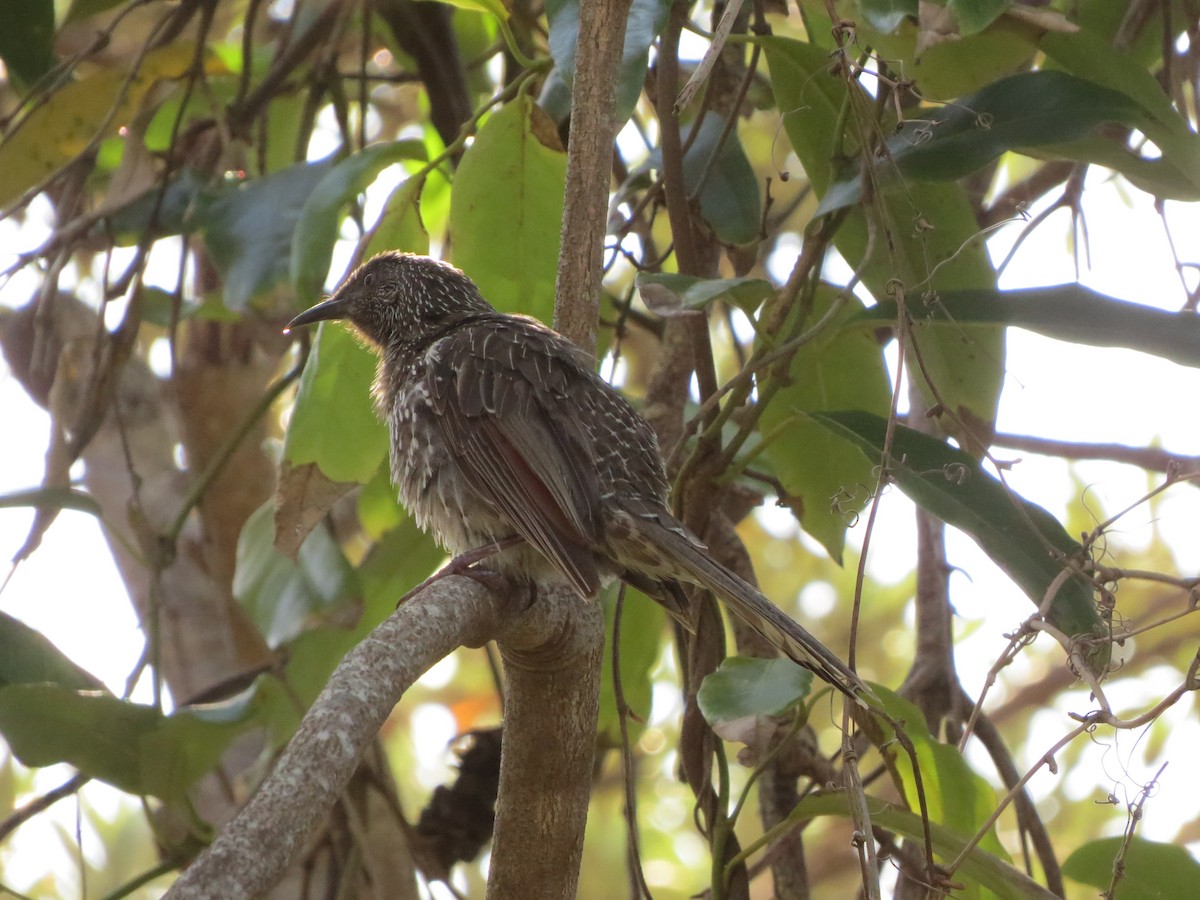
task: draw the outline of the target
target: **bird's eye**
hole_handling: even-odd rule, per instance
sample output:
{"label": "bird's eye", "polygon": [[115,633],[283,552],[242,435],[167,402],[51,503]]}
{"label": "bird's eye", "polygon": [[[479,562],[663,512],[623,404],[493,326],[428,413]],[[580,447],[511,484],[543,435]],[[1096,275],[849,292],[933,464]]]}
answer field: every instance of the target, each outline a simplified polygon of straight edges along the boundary
{"label": "bird's eye", "polygon": [[369,288],[373,286],[375,278],[373,273],[366,273],[363,278],[363,283],[365,287]]}

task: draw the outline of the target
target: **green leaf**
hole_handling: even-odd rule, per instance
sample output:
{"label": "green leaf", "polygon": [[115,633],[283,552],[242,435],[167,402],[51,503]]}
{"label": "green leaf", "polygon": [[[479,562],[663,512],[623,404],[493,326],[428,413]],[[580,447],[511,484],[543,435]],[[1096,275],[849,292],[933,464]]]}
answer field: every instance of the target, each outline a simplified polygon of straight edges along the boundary
{"label": "green leaf", "polygon": [[51,683],[75,690],[104,690],[104,684],[57,649],[44,635],[5,613],[0,612],[0,686],[18,684]]}
{"label": "green leaf", "polygon": [[411,177],[395,188],[385,202],[383,209],[370,235],[365,256],[369,257],[385,250],[395,249],[427,255],[429,248],[429,237],[421,217],[420,203],[426,182],[426,177]]}
{"label": "green leaf", "polygon": [[167,185],[165,191],[156,186],[108,215],[102,223],[97,225],[96,234],[103,233],[105,239],[110,237],[119,245],[128,246],[142,241],[153,221],[155,235],[169,235],[189,233],[197,227],[203,210],[219,194],[193,169],[182,169]]}
{"label": "green leaf", "polygon": [[205,720],[194,712],[180,711],[169,717],[148,706],[130,703],[106,694],[79,692],[54,683],[0,686],[0,731],[16,756],[27,766],[39,767],[66,762],[84,774],[106,782],[132,794],[156,796],[169,802],[183,799],[188,789],[216,764],[232,738],[244,728],[240,723]]}
{"label": "green leaf", "polygon": [[[670,5],[662,0],[632,0],[630,5],[616,90],[616,121],[621,124],[628,120],[641,94],[648,65],[648,52],[665,24]],[[547,0],[545,5],[549,28],[548,48],[565,85],[571,86],[573,79],[579,27],[579,0]]]}
{"label": "green leaf", "polygon": [[[1123,855],[1123,872],[1116,885],[1115,900],[1168,900],[1192,896],[1200,882],[1200,865],[1184,847],[1155,842],[1134,836]],[[1120,836],[1090,842],[1077,848],[1063,864],[1062,871],[1065,876],[1081,883],[1106,890],[1113,879],[1113,867],[1125,839]]]}
{"label": "green leaf", "polygon": [[[990,816],[998,801],[996,793],[986,780],[972,770],[956,747],[936,740],[928,731],[923,714],[914,704],[885,688],[876,686],[876,692],[885,710],[896,720],[902,723],[904,731],[913,746],[930,819],[948,828],[957,835],[970,836],[975,834]],[[920,803],[910,755],[895,740],[894,729],[874,718],[868,728],[877,727],[880,734],[872,734],[872,741],[886,758],[910,809],[919,810]],[[1008,857],[992,826],[979,843],[981,848],[1007,861]]]}
{"label": "green leaf", "polygon": [[528,313],[546,322],[552,318],[567,160],[559,145],[556,129],[544,112],[524,93],[488,118],[460,163],[454,182],[449,223],[455,263],[475,280],[484,296],[502,311]]}
{"label": "green leaf", "polygon": [[269,729],[276,746],[284,745],[294,731],[304,710],[313,702],[342,658],[377,625],[394,612],[401,597],[431,574],[446,555],[429,536],[422,533],[410,517],[404,516],[375,543],[355,572],[356,583],[361,586],[362,608],[351,624],[342,624],[343,615],[324,622],[299,634],[287,644],[285,669],[282,678],[259,679],[254,697],[255,717]]}
{"label": "green leaf", "polygon": [[373,540],[378,540],[405,521],[409,517],[399,502],[396,489],[390,479],[390,461],[385,458],[379,466],[374,476],[364,484],[358,495],[357,509],[359,521],[366,535]]}
{"label": "green leaf", "polygon": [[314,462],[331,481],[365,483],[372,478],[388,451],[387,431],[376,416],[371,402],[371,387],[376,366],[375,356],[360,344],[345,326],[326,322],[320,326],[301,377],[296,400],[285,438],[284,459],[296,466]]}
{"label": "green leaf", "polygon": [[325,283],[340,225],[342,209],[370,185],[384,168],[405,159],[426,159],[425,148],[420,141],[403,140],[370,146],[339,161],[324,175],[308,195],[301,210],[291,239],[290,272],[294,290],[298,298],[315,298],[320,294]]}
{"label": "green leaf", "polygon": [[508,16],[508,9],[503,0],[438,0],[449,5],[464,10],[490,14],[501,20],[506,20]]}
{"label": "green leaf", "polygon": [[[1185,366],[1200,367],[1200,318],[1189,312],[1170,312],[1110,297],[1078,284],[1006,291],[946,291],[928,300],[909,301],[907,308],[910,314],[927,322],[943,323],[946,329],[969,323],[986,323],[1024,328],[1052,338],[1103,347],[1122,347],[1156,355]],[[875,327],[895,322],[897,311],[895,302],[885,301],[875,307],[862,311],[848,323]]]}
{"label": "green leaf", "polygon": [[[651,672],[658,658],[663,641],[665,613],[661,606],[635,589],[626,587],[621,619],[619,666],[622,694],[630,713],[628,725],[632,737],[640,734],[650,716],[653,687]],[[613,745],[619,744],[620,732],[611,653],[606,653],[602,673],[598,732]],[[614,585],[611,591],[606,592],[603,599],[606,625],[606,647],[612,648],[616,605],[615,595],[620,586]]]}
{"label": "green leaf", "polygon": [[870,26],[883,34],[890,34],[896,31],[906,19],[915,19],[918,15],[918,0],[859,0],[858,5],[863,17]]}
{"label": "green leaf", "polygon": [[192,42],[165,46],[147,55],[133,79],[124,67],[106,68],[55,91],[33,109],[0,143],[0,208],[5,207],[73,159],[95,139],[111,136],[129,123],[158,81],[180,77],[192,62],[195,48]]}
{"label": "green leaf", "polygon": [[4,7],[4,24],[0,31],[0,56],[13,79],[24,88],[30,88],[57,63],[53,53],[54,22],[55,16],[53,0],[10,0]]}
{"label": "green leaf", "polygon": [[[733,244],[749,244],[758,237],[761,226],[761,202],[758,180],[748,160],[735,127],[717,149],[726,125],[726,117],[709,111],[698,124],[694,124],[695,136],[683,160],[684,184],[690,196],[699,192],[700,211],[704,219],[722,241]],[[656,148],[645,165],[650,168],[662,168],[662,149]]]}
{"label": "green leaf", "polygon": [[1162,154],[1160,161],[1146,161],[1128,171],[1110,161],[1104,163],[1118,169],[1135,184],[1148,190],[1152,188],[1140,184],[1140,173],[1149,167],[1167,170],[1158,180],[1167,184],[1186,184],[1192,191],[1179,199],[1192,200],[1200,199],[1200,138],[1175,108],[1155,77],[1130,57],[1088,31],[1082,30],[1073,34],[1047,33],[1041,36],[1038,45],[1051,61],[1075,75],[1131,98],[1142,111],[1137,127],[1157,145]]}
{"label": "green leaf", "polygon": [[251,302],[275,288],[288,278],[294,232],[307,199],[332,168],[332,160],[315,163],[301,163],[275,174],[242,183],[233,189],[224,191],[210,203],[201,215],[202,232],[207,246],[222,275],[226,307],[238,311],[244,311]]}
{"label": "green leaf", "polygon": [[331,674],[342,659],[362,638],[357,629],[329,625],[304,632],[288,644],[285,669],[282,677],[263,677],[256,681],[252,704],[254,720],[269,731],[274,747],[280,748],[286,744],[295,731],[304,713],[325,686]]}
{"label": "green leaf", "polygon": [[716,670],[704,678],[697,695],[699,707],[707,722],[713,725],[759,715],[777,716],[787,712],[811,693],[813,673],[787,659],[764,659],[734,656],[726,658]]}
{"label": "green leaf", "polygon": [[[1133,126],[1142,120],[1142,110],[1129,96],[1062,72],[1052,70],[1021,73],[996,81],[976,93],[928,113],[919,113],[887,142],[888,156],[873,164],[879,170],[885,187],[900,180],[939,181],[956,180],[981,168],[1007,151],[1078,141],[1102,125],[1115,122]],[[831,186],[822,199],[817,216],[859,202],[864,177],[858,169]]]}
{"label": "green leaf", "polygon": [[1012,5],[1013,0],[947,0],[946,5],[954,14],[959,26],[959,31],[962,36],[969,36],[981,32],[990,25]]}
{"label": "green leaf", "polygon": [[[1056,896],[1032,880],[1028,875],[992,854],[978,847],[972,847],[955,873],[959,876],[970,879],[1004,900],[1056,900]],[[868,796],[872,824],[896,833],[919,846],[924,842],[924,830],[920,816],[874,796]],[[789,816],[790,820],[798,823],[811,818],[830,816],[850,819],[849,798],[847,791],[813,793],[802,799]],[[931,822],[929,830],[934,852],[941,860],[953,860],[963,851],[971,835],[961,835],[938,823]]]}
{"label": "green leaf", "polygon": [[[855,408],[885,416],[890,407],[890,386],[881,350],[873,335],[862,330],[853,334],[832,328],[798,349],[792,359],[786,383],[770,396],[758,426],[765,440],[764,454],[789,496],[789,507],[799,510],[802,527],[825,547],[835,562],[842,563],[846,529],[869,500],[875,485],[871,464],[844,439],[803,415],[807,412]],[[836,293],[827,289],[819,291],[810,321],[816,322],[832,306]],[[839,322],[853,316],[860,306],[854,298],[839,316]]]}
{"label": "green leaf", "polygon": [[112,8],[126,1],[124,0],[72,0],[66,16],[64,20],[64,24],[72,23]]}
{"label": "green leaf", "polygon": [[[952,183],[912,183],[903,196],[881,193],[872,204],[850,210],[834,238],[836,247],[877,299],[886,298],[897,283],[910,290],[989,289],[995,286],[995,274],[983,245],[972,207],[962,188]],[[843,110],[853,102],[874,102],[859,90],[852,96],[843,80],[829,73],[827,52],[813,45],[776,37],[756,38],[766,52],[773,89],[784,118],[785,129],[818,196],[826,193],[835,176],[831,161],[858,150],[849,134],[845,148],[838,140],[838,129],[844,126]],[[994,420],[1004,373],[1004,329],[977,326],[954,335],[932,334],[919,341],[922,368],[909,359],[910,371],[927,373],[944,405],[965,422],[991,426]],[[917,382],[931,404],[933,393],[922,376]],[[953,434],[959,427],[954,417],[945,417],[943,423]],[[970,433],[956,435],[970,446]],[[872,229],[877,239],[868,240]]]}
{"label": "green leaf", "polygon": [[[896,424],[887,468],[896,485],[913,501],[970,536],[993,561],[1040,607],[1051,585],[1063,569],[1056,556],[1082,561],[1083,549],[1045,509],[1016,495],[983,469],[974,458],[944,442]],[[1070,637],[1106,637],[1110,630],[1097,611],[1093,588],[1085,581],[1072,575],[1063,582],[1051,602],[1046,619]],[[882,464],[887,422],[878,416],[858,411],[811,413],[813,419],[854,442],[875,465]],[[1107,663],[1109,644],[1101,641],[1086,651],[1089,665],[1100,672]]]}
{"label": "green leaf", "polygon": [[722,279],[708,279],[671,273],[639,273],[637,280],[639,289],[644,285],[657,285],[665,288],[680,298],[683,306],[692,309],[702,309],[718,299],[751,314],[764,302],[775,295],[775,286],[765,280],[745,277]]}
{"label": "green leaf", "polygon": [[248,611],[271,647],[278,647],[327,618],[335,608],[356,600],[360,593],[357,577],[340,548],[325,528],[314,528],[304,541],[294,562],[274,548],[273,504],[268,502],[255,511],[246,522],[239,537],[233,591],[235,597]]}
{"label": "green leaf", "polygon": [[[864,17],[858,21],[857,40],[861,45],[873,47],[879,58],[887,60],[893,72],[902,72],[905,78],[914,81],[923,97],[947,100],[973,92],[1012,72],[1027,68],[1036,51],[1031,40],[1009,27],[989,27],[971,34],[962,24],[953,39],[928,43],[928,35],[917,21],[917,2],[872,0],[871,5],[880,9],[879,17]],[[986,0],[981,7],[992,5]]]}
{"label": "green leaf", "polygon": [[446,552],[438,547],[432,537],[422,532],[411,517],[406,517],[387,532],[372,548],[358,569],[363,589],[364,609],[362,625],[364,634],[392,613],[403,596],[435,571],[446,558]]}

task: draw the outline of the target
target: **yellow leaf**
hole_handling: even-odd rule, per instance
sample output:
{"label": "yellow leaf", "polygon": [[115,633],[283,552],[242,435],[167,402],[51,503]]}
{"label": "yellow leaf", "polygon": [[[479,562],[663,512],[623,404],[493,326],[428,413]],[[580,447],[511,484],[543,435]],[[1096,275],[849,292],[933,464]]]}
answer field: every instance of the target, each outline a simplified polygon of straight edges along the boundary
{"label": "yellow leaf", "polygon": [[[48,178],[74,159],[95,140],[111,136],[130,121],[143,106],[152,88],[160,81],[179,78],[186,72],[194,57],[195,46],[181,43],[164,47],[146,55],[137,73],[131,79],[127,69],[105,69],[62,87],[37,106],[0,145],[0,208],[5,207]],[[218,64],[206,61],[206,69]]]}

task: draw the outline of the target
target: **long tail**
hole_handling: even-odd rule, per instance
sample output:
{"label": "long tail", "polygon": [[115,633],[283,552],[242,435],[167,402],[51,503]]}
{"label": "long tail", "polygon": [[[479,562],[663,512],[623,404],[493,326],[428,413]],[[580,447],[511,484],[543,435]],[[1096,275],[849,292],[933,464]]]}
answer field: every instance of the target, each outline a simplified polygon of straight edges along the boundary
{"label": "long tail", "polygon": [[642,537],[659,548],[680,570],[675,575],[681,580],[696,584],[712,592],[748,625],[786,656],[806,668],[865,708],[869,708],[866,699],[875,696],[869,686],[814,636],[780,610],[761,593],[736,574],[712,558],[703,546],[692,543],[681,527],[678,532],[642,518],[638,529]]}

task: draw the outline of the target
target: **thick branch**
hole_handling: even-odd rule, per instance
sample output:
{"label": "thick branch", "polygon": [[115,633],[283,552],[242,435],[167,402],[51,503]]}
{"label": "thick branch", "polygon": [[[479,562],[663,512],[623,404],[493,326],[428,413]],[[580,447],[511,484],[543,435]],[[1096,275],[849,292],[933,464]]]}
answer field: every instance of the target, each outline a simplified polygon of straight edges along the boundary
{"label": "thick branch", "polygon": [[505,665],[505,716],[499,792],[488,894],[488,898],[575,898],[589,800],[599,703],[600,672],[604,641],[604,618],[599,602],[585,603],[563,586],[541,593],[538,605],[546,614],[508,631],[500,643]]}
{"label": "thick branch", "polygon": [[[235,819],[221,831],[212,845],[186,870],[167,895],[177,900],[258,896],[267,891],[303,851],[312,832],[347,785],[362,755],[401,696],[420,675],[459,646],[480,646],[500,631],[510,610],[505,601],[468,578],[451,577],[436,582],[408,601],[346,655],[307,714],[270,774]],[[551,604],[536,604],[531,612],[546,609]]]}
{"label": "thick branch", "polygon": [[[504,740],[488,896],[492,898],[575,897],[588,805],[597,720],[604,623],[598,603],[584,603],[565,589],[544,591],[539,605],[556,623],[533,631],[523,626],[511,629],[500,643],[506,666]],[[630,0],[598,0],[580,5],[579,45],[574,78],[564,215],[556,290],[555,325],[561,332],[586,349],[595,350],[613,142],[615,137],[614,90]]]}

